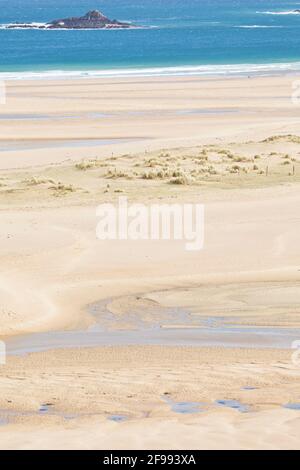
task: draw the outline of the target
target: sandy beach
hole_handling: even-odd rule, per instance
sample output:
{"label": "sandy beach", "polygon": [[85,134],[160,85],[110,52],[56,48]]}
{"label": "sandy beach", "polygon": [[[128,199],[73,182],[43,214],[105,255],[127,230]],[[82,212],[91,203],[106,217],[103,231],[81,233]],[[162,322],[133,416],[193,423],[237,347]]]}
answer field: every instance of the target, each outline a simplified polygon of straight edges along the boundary
{"label": "sandy beach", "polygon": [[[213,449],[299,449],[300,417],[299,366],[292,359],[292,342],[300,338],[300,253],[299,248],[300,126],[299,109],[291,98],[295,76],[220,78],[182,77],[7,81],[7,102],[0,107],[0,206],[2,222],[0,253],[0,339],[5,340],[9,353],[6,365],[0,366],[0,449],[42,448]],[[103,203],[117,202],[120,195],[147,206],[154,203],[199,203],[205,206],[205,249],[193,253],[185,250],[183,241],[101,241],[96,238],[96,207]],[[158,333],[155,337],[147,332],[151,329]],[[92,339],[82,338],[89,331]]]}
{"label": "sandy beach", "polygon": [[[285,351],[215,349],[148,347],[139,347],[87,349],[34,354],[23,358],[10,359],[6,367],[6,379],[1,378],[1,409],[5,408],[7,412],[1,411],[1,448],[18,449],[41,448],[66,449],[250,449],[258,447],[264,449],[294,449],[299,447],[299,412],[281,406],[299,398],[299,374],[290,363],[290,353]],[[236,408],[231,408],[221,404],[222,400],[231,400]]]}

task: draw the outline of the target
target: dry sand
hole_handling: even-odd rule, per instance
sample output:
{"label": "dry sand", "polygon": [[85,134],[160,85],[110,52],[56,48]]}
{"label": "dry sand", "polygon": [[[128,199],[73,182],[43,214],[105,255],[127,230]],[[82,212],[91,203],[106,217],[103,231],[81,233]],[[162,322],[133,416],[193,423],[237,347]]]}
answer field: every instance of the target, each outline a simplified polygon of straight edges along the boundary
{"label": "dry sand", "polygon": [[[299,327],[300,300],[299,295],[299,229],[300,130],[299,109],[291,103],[292,80],[291,76],[226,80],[190,78],[86,80],[8,82],[8,99],[0,114],[0,138],[6,151],[0,151],[0,203],[2,222],[0,253],[1,337],[7,338],[12,335],[88,327],[95,322],[86,306],[102,299],[111,299],[110,307],[117,320],[112,328],[132,328],[129,315],[140,301],[154,303],[158,309],[182,307],[191,309],[196,320],[213,315],[246,327]],[[299,368],[291,362],[291,351],[147,347],[55,350],[7,360],[8,364],[0,367],[1,385],[0,401],[4,423],[0,428],[0,448],[299,448],[300,412],[281,408],[284,403],[300,401]],[[176,241],[142,242],[96,241],[96,207],[99,203],[115,201],[121,195],[138,202],[197,202],[206,204],[205,250],[190,253],[184,250],[184,243]],[[175,401],[205,402],[203,413],[189,415],[174,413],[162,399],[165,392]],[[217,399],[234,399],[253,406],[252,413],[246,413],[214,406]],[[107,145],[90,145],[91,140],[110,140],[115,138],[126,141]],[[38,414],[39,406],[50,402],[55,413]],[[110,422],[107,416],[124,414],[130,419],[120,423]],[[141,318],[151,324],[153,313]],[[257,390],[241,391],[247,384]]]}

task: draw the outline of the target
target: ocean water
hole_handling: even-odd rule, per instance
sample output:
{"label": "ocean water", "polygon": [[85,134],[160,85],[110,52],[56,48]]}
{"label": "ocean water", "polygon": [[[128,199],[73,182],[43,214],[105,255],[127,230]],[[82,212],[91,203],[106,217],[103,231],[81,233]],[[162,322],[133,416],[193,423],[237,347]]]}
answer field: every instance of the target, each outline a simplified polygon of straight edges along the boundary
{"label": "ocean water", "polygon": [[300,14],[294,14],[293,10],[300,8],[300,1],[260,0],[68,0],[0,0],[0,24],[5,25],[14,22],[45,22],[64,17],[82,15],[92,9],[98,9],[111,18],[132,22],[142,27],[136,30],[106,31],[96,30],[76,31],[14,30],[0,29],[0,72],[10,75],[18,72],[21,78],[25,73],[38,76],[42,73],[76,75],[150,74],[239,73],[267,73],[279,70],[300,70]]}

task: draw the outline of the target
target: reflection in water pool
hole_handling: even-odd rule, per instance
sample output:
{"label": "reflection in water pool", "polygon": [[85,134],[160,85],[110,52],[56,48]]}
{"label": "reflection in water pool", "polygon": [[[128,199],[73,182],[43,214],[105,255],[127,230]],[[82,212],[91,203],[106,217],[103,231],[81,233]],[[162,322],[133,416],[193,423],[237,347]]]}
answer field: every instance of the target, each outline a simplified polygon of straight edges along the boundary
{"label": "reflection in water pool", "polygon": [[123,422],[127,420],[128,418],[126,416],[122,415],[112,415],[108,417],[108,420],[116,422]]}
{"label": "reflection in water pool", "polygon": [[90,147],[94,147],[117,144],[126,143],[133,141],[139,141],[144,139],[138,138],[113,138],[107,139],[103,138],[103,139],[56,139],[49,140],[45,139],[41,140],[22,140],[18,141],[14,140],[2,140],[0,144],[0,152],[7,152],[25,150],[43,149],[50,148],[67,148]]}
{"label": "reflection in water pool", "polygon": [[242,413],[246,413],[250,411],[250,407],[247,405],[241,404],[239,401],[235,400],[217,400],[216,403],[217,405],[230,408],[235,409]]}
{"label": "reflection in water pool", "polygon": [[181,414],[189,414],[198,413],[203,410],[199,409],[203,406],[203,404],[196,402],[176,402],[171,399],[172,398],[163,397],[163,399],[170,407],[173,412]]}
{"label": "reflection in water pool", "polygon": [[284,407],[285,408],[292,410],[300,411],[300,403],[287,403],[289,404],[285,404]]}
{"label": "reflection in water pool", "polygon": [[119,316],[111,313],[107,307],[111,300],[105,300],[89,306],[89,313],[95,318],[95,324],[86,330],[39,333],[12,338],[7,341],[7,351],[9,355],[22,355],[34,352],[46,351],[52,349],[124,345],[154,345],[177,346],[255,348],[265,348],[286,349],[300,337],[300,329],[292,328],[253,327],[228,325],[221,323],[213,323],[209,326],[199,323],[187,309],[173,308],[164,309],[158,306],[151,313],[149,322],[143,312],[137,312],[133,311],[121,317],[121,322],[128,323],[128,328],[118,329]]}

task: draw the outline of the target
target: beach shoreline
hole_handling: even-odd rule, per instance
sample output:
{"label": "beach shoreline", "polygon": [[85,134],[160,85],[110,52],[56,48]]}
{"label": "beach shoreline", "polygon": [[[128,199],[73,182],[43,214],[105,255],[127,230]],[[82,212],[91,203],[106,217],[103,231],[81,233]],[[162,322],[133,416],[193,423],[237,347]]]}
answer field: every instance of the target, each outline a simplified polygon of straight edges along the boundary
{"label": "beach shoreline", "polygon": [[225,79],[236,78],[251,78],[298,75],[300,72],[300,62],[296,60],[289,62],[270,62],[244,63],[194,64],[162,66],[158,65],[138,67],[140,66],[105,68],[63,69],[55,68],[40,70],[20,70],[0,71],[0,80],[60,80],[64,79],[69,80],[81,79],[130,78],[188,77],[202,77],[208,79],[221,78]]}

